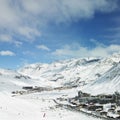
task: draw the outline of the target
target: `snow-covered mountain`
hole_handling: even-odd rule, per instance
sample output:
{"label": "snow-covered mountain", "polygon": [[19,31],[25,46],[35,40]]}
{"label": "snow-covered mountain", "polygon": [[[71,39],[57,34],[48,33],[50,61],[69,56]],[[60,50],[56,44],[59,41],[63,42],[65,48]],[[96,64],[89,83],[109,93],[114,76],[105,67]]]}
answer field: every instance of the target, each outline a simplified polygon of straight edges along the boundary
{"label": "snow-covered mountain", "polygon": [[[76,119],[93,120],[100,120],[99,118],[91,116],[88,116],[80,112],[73,112],[63,108],[62,109],[57,107],[55,102],[53,100],[57,100],[57,98],[62,98],[64,99],[74,97],[77,95],[79,90],[80,90],[93,94],[107,93],[106,94],[112,93],[116,91],[120,92],[120,54],[115,54],[106,58],[99,59],[95,58],[75,59],[61,61],[55,62],[51,64],[34,64],[28,65],[16,71],[10,70],[0,69],[0,120],[15,120],[19,119],[26,120],[32,120],[36,119],[37,120],[41,119],[54,120],[65,120],[67,119],[72,120]],[[49,86],[53,87],[64,86],[76,86],[74,85],[79,86],[70,89],[58,90],[55,89],[50,91],[46,91],[35,93],[27,94],[20,96],[12,97],[11,94],[12,91],[21,90],[23,86]]]}
{"label": "snow-covered mountain", "polygon": [[25,76],[21,74],[16,71],[4,69],[0,69],[0,93],[1,91],[7,93],[11,93],[13,91],[17,90],[21,90],[23,86],[30,86],[39,85],[39,81],[38,80],[34,80],[29,77],[30,76]]}
{"label": "snow-covered mountain", "polygon": [[116,63],[114,66],[98,79],[92,83],[89,84],[85,86],[86,87],[82,90],[88,93],[97,94],[105,93],[106,94],[113,93],[117,91],[120,92],[120,63]]}
{"label": "snow-covered mountain", "polygon": [[120,61],[120,54],[115,54],[106,58],[100,59],[94,58],[76,59],[67,60],[51,63],[53,64],[35,64],[27,65],[24,67],[18,70],[18,72],[24,75],[30,76],[31,78],[38,79],[47,83],[49,83],[50,86],[56,86],[71,85],[75,85],[79,86],[84,85],[96,80],[97,79],[107,72],[110,69],[117,63]]}
{"label": "snow-covered mountain", "polygon": [[[80,86],[81,89],[83,85],[84,87],[86,84],[89,92],[95,92],[91,90],[94,90],[104,92],[108,90],[108,88],[114,87],[115,90],[119,90],[120,89],[119,86],[120,82],[119,77],[120,76],[119,71],[120,54],[115,54],[111,56],[109,56],[106,58],[99,59],[95,58],[75,59],[61,61],[55,62],[51,64],[34,64],[28,65],[22,68],[17,71],[0,69],[0,90],[8,91],[10,90],[11,91],[20,89],[24,86],[47,86],[51,87],[66,86]],[[108,85],[110,87],[105,87]],[[119,72],[114,72],[114,71],[118,71]],[[117,78],[115,77],[118,76]],[[110,80],[109,78],[110,76]]]}

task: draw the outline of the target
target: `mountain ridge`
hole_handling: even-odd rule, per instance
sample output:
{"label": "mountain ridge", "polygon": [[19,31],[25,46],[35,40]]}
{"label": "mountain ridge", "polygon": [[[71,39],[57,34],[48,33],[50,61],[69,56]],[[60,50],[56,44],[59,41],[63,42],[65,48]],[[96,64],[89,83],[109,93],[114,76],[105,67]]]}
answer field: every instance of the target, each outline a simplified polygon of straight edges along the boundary
{"label": "mountain ridge", "polygon": [[[120,70],[115,67],[118,63],[119,66],[120,58],[120,54],[114,54],[112,55],[105,58],[93,58],[73,59],[60,61],[49,64],[41,64],[43,63],[31,64],[26,66],[20,69],[15,71],[11,70],[0,69],[0,76],[1,82],[0,80],[1,86],[4,86],[5,88],[6,83],[9,87],[10,89],[9,83],[14,87],[15,85],[15,89],[19,88],[22,88],[22,86],[36,86],[51,87],[55,88],[56,87],[75,86],[86,91],[86,92],[90,92],[90,91],[94,93],[94,91],[90,90],[92,89],[96,86],[95,82],[104,80],[108,81],[108,85],[109,85],[109,81],[103,76],[107,76],[111,73],[112,69],[114,72],[116,68],[118,72]],[[105,91],[107,94],[107,90],[106,89],[103,89],[104,90],[100,90],[103,92]],[[115,90],[119,90],[119,88],[116,88],[114,87]],[[87,91],[87,87],[85,90],[85,86],[86,86],[89,88]],[[114,80],[112,84],[116,84]],[[117,84],[119,85],[119,78]],[[102,87],[104,87],[104,84],[102,84]]]}
{"label": "mountain ridge", "polygon": [[66,85],[70,83],[76,83],[73,81],[78,81],[76,84],[80,85],[82,81],[83,83],[81,84],[86,84],[92,81],[93,81],[102,75],[115,65],[115,64],[119,62],[120,54],[113,54],[113,55],[106,58],[99,59],[97,58],[90,58],[84,59],[86,58],[80,59],[73,59],[56,62],[55,62],[51,64],[31,64],[24,67],[18,70],[19,73],[30,76],[31,77],[37,79],[42,79],[54,82],[54,83],[57,82],[62,85]]}

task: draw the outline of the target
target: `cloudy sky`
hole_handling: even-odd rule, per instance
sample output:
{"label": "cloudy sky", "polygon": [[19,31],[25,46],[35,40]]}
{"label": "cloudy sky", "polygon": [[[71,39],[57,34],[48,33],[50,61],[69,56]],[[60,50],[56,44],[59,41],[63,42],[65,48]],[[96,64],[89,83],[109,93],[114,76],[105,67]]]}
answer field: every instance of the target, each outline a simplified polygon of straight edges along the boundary
{"label": "cloudy sky", "polygon": [[95,57],[103,57],[111,54],[115,52],[120,52],[120,0],[0,0],[0,67],[5,68],[16,68],[21,66],[25,64],[40,62],[45,63],[49,63],[58,60],[73,58],[94,56]]}

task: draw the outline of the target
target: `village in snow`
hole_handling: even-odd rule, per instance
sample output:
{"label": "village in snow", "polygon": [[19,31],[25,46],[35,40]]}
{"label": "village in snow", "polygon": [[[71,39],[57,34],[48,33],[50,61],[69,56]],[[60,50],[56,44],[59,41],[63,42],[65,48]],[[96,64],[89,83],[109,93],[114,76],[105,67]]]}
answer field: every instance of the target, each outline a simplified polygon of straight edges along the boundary
{"label": "village in snow", "polygon": [[120,65],[119,60],[120,56],[119,54],[112,55],[107,58],[101,59],[92,58],[86,59],[74,59],[56,62],[51,64],[36,64],[28,65],[16,71],[5,69],[0,69],[0,119],[3,120],[56,120],[56,119],[60,120],[64,120],[68,119],[71,120],[75,119],[78,120],[82,119],[87,120],[119,120],[120,118]]}

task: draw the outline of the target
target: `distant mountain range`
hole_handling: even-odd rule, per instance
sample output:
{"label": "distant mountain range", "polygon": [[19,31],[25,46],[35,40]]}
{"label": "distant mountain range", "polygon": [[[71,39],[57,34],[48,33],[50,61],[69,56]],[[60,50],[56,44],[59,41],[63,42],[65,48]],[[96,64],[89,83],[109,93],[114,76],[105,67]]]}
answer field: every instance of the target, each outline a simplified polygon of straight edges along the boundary
{"label": "distant mountain range", "polygon": [[110,93],[115,91],[119,91],[120,92],[120,54],[114,54],[105,58],[85,58],[65,60],[56,62],[49,64],[43,64],[39,63],[27,65],[15,71],[11,70],[8,70],[0,69],[0,86],[2,86],[0,90],[7,91],[11,91],[14,89],[19,89],[23,86],[47,86],[51,87],[70,86],[75,86],[84,91],[89,92],[94,94],[101,93]]}

